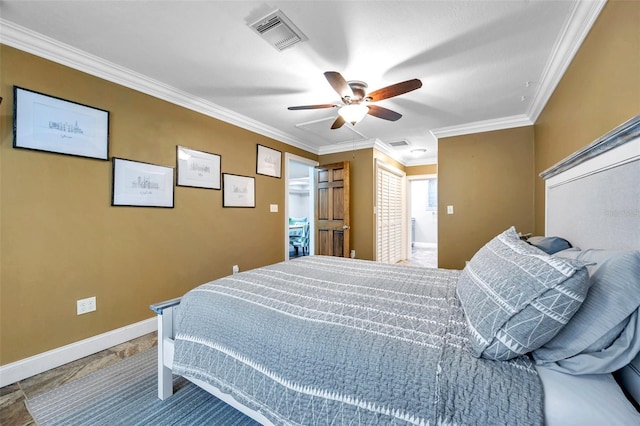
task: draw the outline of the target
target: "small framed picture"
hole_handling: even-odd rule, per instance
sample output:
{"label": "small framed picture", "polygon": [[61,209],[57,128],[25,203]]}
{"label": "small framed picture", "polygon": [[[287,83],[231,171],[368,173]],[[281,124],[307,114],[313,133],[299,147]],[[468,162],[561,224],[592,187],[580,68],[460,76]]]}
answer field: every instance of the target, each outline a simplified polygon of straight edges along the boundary
{"label": "small framed picture", "polygon": [[223,207],[246,207],[251,208],[255,207],[255,177],[250,177],[223,173]]}
{"label": "small framed picture", "polygon": [[19,148],[50,152],[105,160],[109,160],[109,112],[104,110],[88,106],[14,86],[14,136],[13,147]]}
{"label": "small framed picture", "polygon": [[174,171],[172,167],[163,166],[129,160],[113,157],[112,206],[130,206],[174,208]]}
{"label": "small framed picture", "polygon": [[177,185],[182,186],[204,188],[221,190],[221,155],[194,150],[181,146],[177,146]]}
{"label": "small framed picture", "polygon": [[260,174],[277,178],[281,178],[281,162],[282,152],[259,144],[257,146],[257,174]]}

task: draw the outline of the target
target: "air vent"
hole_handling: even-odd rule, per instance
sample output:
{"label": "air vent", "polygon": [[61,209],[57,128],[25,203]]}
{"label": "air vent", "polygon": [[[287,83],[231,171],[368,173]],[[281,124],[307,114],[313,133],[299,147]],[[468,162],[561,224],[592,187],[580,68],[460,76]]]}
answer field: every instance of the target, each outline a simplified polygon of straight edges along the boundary
{"label": "air vent", "polygon": [[270,44],[277,49],[281,51],[297,43],[307,39],[305,35],[285,16],[283,12],[278,9],[261,19],[250,25],[251,28]]}
{"label": "air vent", "polygon": [[399,141],[389,142],[388,144],[393,147],[397,147],[408,146],[409,144],[410,143],[406,140],[401,140]]}

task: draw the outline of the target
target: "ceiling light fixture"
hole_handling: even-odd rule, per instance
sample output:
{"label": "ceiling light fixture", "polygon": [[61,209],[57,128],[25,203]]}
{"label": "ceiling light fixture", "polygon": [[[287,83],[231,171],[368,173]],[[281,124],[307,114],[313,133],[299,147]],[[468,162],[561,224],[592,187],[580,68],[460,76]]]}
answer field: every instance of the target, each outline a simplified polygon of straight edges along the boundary
{"label": "ceiling light fixture", "polygon": [[346,121],[354,125],[363,119],[367,113],[369,108],[365,105],[361,104],[349,104],[351,105],[346,105],[340,108],[338,112],[341,117]]}
{"label": "ceiling light fixture", "polygon": [[412,149],[410,152],[412,155],[417,156],[421,154],[423,154],[427,152],[427,149],[423,148],[418,148],[420,149]]}

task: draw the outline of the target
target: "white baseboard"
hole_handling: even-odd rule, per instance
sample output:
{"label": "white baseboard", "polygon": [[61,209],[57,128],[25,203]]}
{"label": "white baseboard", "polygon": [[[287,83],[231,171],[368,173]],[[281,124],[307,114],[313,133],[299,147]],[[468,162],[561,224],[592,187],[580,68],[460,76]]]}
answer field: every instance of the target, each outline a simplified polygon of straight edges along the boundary
{"label": "white baseboard", "polygon": [[414,242],[413,245],[417,248],[437,248],[437,243],[419,242]]}
{"label": "white baseboard", "polygon": [[27,358],[8,364],[0,366],[0,388],[5,386],[87,356],[152,332],[157,330],[157,321],[154,317],[130,325],[95,336]]}

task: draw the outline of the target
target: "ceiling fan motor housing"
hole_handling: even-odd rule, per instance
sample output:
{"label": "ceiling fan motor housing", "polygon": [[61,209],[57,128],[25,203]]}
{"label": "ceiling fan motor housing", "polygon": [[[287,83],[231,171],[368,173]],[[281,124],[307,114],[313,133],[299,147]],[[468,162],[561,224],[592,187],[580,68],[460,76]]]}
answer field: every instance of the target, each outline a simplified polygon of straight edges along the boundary
{"label": "ceiling fan motor housing", "polygon": [[357,80],[352,80],[347,82],[353,93],[353,97],[345,96],[342,100],[347,104],[356,104],[366,100],[365,96],[368,86],[365,82]]}

